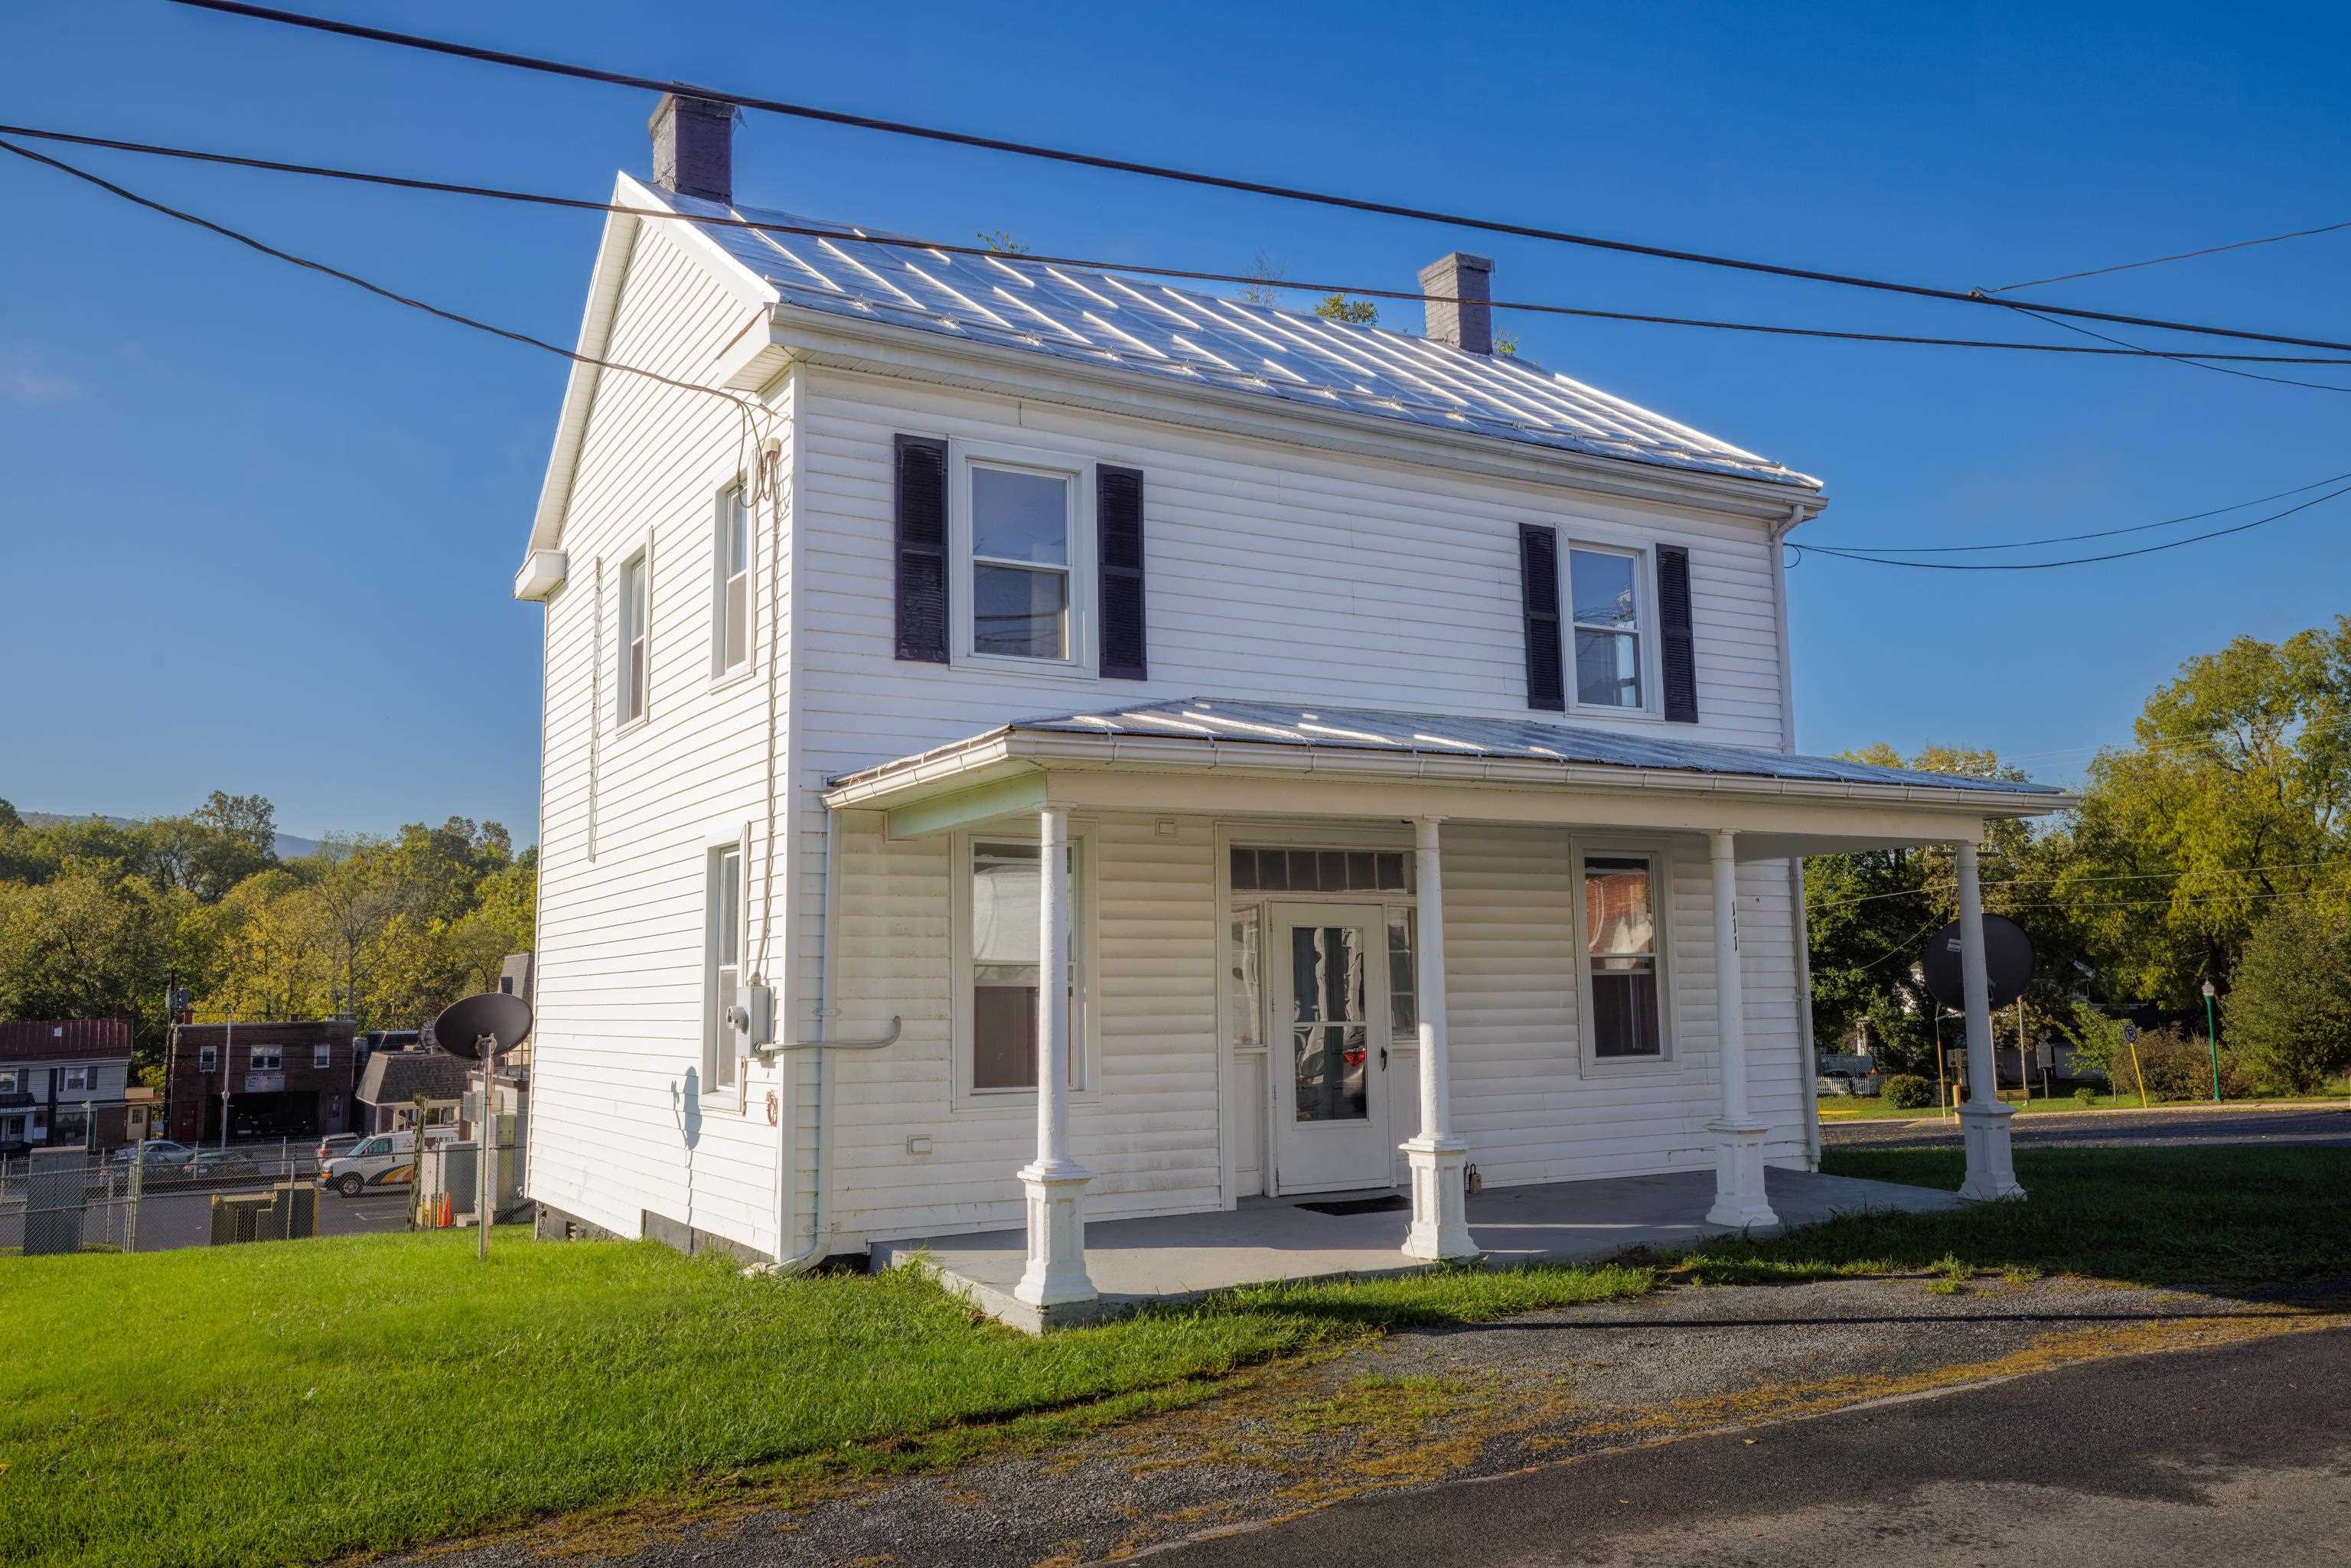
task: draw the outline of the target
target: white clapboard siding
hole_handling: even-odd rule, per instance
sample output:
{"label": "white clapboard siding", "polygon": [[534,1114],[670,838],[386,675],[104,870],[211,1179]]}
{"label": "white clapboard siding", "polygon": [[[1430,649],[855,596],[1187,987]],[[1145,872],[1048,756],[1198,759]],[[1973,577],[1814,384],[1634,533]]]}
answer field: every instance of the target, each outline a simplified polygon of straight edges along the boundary
{"label": "white clapboard siding", "polygon": [[[750,896],[757,910],[765,827],[768,666],[789,674],[789,521],[767,506],[756,517],[752,673],[722,685],[711,673],[716,497],[754,456],[740,414],[721,400],[608,371],[591,407],[561,538],[569,576],[547,607],[538,1005],[529,1175],[532,1197],[621,1235],[638,1235],[647,1211],[767,1252],[776,1249],[775,1160],[778,1136],[764,1108],[775,1074],[754,1067],[738,1102],[697,1094],[705,1009],[705,856],[714,841],[751,831]],[[642,231],[626,273],[607,358],[684,380],[698,378],[746,318],[741,306],[656,225]],[[618,604],[622,562],[651,546],[648,721],[616,733]],[[759,433],[781,438],[789,474],[791,411],[787,394]],[[787,679],[778,683],[779,713],[789,703]]]}
{"label": "white clapboard siding", "polygon": [[[953,1085],[949,956],[954,835],[893,843],[872,818],[845,819],[837,925],[836,983],[844,1009],[903,1018],[901,1042],[877,1057],[841,1052],[828,1069],[830,1218],[834,1243],[1009,1225],[1021,1220],[1022,1190],[1013,1173],[1036,1154],[1034,1100],[958,1106]],[[1203,819],[1179,820],[1176,837],[1159,835],[1155,819],[1112,815],[1078,821],[1093,860],[1086,939],[1090,946],[1096,1082],[1071,1110],[1071,1150],[1092,1174],[1086,1203],[1095,1218],[1218,1207],[1217,1040],[1215,1014],[1217,944],[1211,826]],[[910,1153],[909,1139],[928,1139],[929,1154]]]}

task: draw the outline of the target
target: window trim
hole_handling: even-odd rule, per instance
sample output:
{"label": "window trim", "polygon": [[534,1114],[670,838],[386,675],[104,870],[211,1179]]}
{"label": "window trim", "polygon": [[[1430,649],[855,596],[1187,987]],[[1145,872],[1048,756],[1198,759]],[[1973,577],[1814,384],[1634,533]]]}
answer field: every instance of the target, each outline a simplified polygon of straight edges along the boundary
{"label": "window trim", "polygon": [[[1587,1076],[1637,1075],[1680,1071],[1684,1064],[1678,1056],[1677,963],[1674,952],[1672,906],[1675,864],[1672,846],[1664,840],[1614,835],[1569,838],[1573,960],[1575,967],[1577,1051],[1581,1073]],[[1650,863],[1652,901],[1657,915],[1656,962],[1657,974],[1659,1051],[1656,1057],[1598,1057],[1592,1025],[1594,1010],[1584,878],[1586,860],[1594,857],[1642,858]]]}
{"label": "window trim", "polygon": [[218,1071],[218,1047],[214,1045],[200,1045],[198,1049],[198,1071],[206,1072]]}
{"label": "window trim", "polygon": [[736,985],[743,984],[749,972],[751,829],[747,822],[725,830],[711,830],[703,845],[702,1000],[695,1056],[700,1097],[705,1106],[740,1113],[747,1102],[749,1062],[738,1060],[731,1082],[715,1082],[719,1031],[733,998],[719,994],[717,951],[717,868],[726,855],[737,857],[735,919],[737,935]]}
{"label": "window trim", "polygon": [[[975,967],[970,951],[973,846],[978,841],[1038,844],[1041,836],[1033,823],[1016,823],[1004,830],[965,830],[953,834],[948,928],[949,959],[950,1109],[958,1113],[1035,1115],[1038,1090],[971,1088],[973,1066],[973,1009],[969,999]],[[1077,855],[1077,873],[1072,879],[1071,960],[1076,978],[1071,1013],[1071,1042],[1078,1078],[1068,1092],[1069,1104],[1100,1104],[1098,929],[1099,838],[1092,820],[1071,820],[1068,841]]]}
{"label": "window trim", "polygon": [[324,1070],[330,1069],[332,1064],[332,1042],[314,1042],[311,1063],[313,1070]]}
{"label": "window trim", "polygon": [[[713,503],[713,595],[711,633],[711,679],[714,686],[750,674],[757,664],[758,549],[756,507],[751,504],[747,482],[738,475],[716,493]],[[734,579],[726,570],[732,508],[739,506],[744,512],[743,617],[743,658],[730,664],[726,660],[728,589]]]}
{"label": "window trim", "polygon": [[11,1093],[21,1092],[21,1074],[25,1070],[14,1067],[0,1068],[0,1093]]}
{"label": "window trim", "polygon": [[[616,612],[614,619],[615,697],[613,729],[616,734],[631,731],[649,722],[652,666],[650,630],[653,611],[651,537],[621,561],[616,577]],[[632,681],[630,654],[632,641],[643,644],[638,677]],[[632,606],[632,577],[642,586],[643,604],[640,610]]]}
{"label": "window trim", "polygon": [[[1661,637],[1655,549],[1570,536],[1560,541],[1558,563],[1561,592],[1560,618],[1565,710],[1568,715],[1664,721],[1659,647]],[[1643,702],[1637,706],[1593,704],[1582,701],[1576,666],[1576,633],[1583,628],[1574,612],[1573,556],[1579,551],[1629,559],[1633,563],[1635,592],[1637,661]]]}
{"label": "window trim", "polygon": [[94,1092],[94,1068],[88,1064],[63,1066],[60,1071],[60,1093],[74,1092],[87,1094]]}
{"label": "window trim", "polygon": [[[948,445],[949,665],[1088,680],[1097,677],[1100,577],[1096,559],[1096,458],[1057,450],[950,439]],[[973,471],[984,467],[1037,474],[1063,480],[1068,485],[1067,657],[1050,659],[978,652],[975,644],[975,578]]]}
{"label": "window trim", "polygon": [[[249,1048],[247,1068],[249,1071],[283,1071],[283,1046],[262,1045]],[[268,1060],[264,1061],[265,1054]]]}

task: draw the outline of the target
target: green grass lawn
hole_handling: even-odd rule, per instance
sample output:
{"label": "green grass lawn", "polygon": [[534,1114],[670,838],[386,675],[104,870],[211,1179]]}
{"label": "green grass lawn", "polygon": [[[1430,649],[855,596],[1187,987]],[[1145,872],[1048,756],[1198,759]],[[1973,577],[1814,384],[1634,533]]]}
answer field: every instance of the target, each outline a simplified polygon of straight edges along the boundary
{"label": "green grass lawn", "polygon": [[891,1463],[892,1440],[1058,1413],[1109,1415],[1177,1400],[1241,1366],[1397,1324],[1459,1322],[1648,1290],[1647,1270],[1615,1267],[1481,1270],[1235,1292],[1198,1310],[1159,1312],[1037,1340],[985,1321],[913,1274],[747,1280],[712,1259],[688,1260],[655,1244],[503,1242],[485,1266],[467,1235],[428,1232],[122,1256],[16,1260],[0,1266],[0,1564],[281,1563],[405,1545],[551,1512],[660,1494],[686,1505],[819,1456],[850,1464]]}
{"label": "green grass lawn", "polygon": [[[2351,1148],[2215,1146],[2198,1148],[2020,1148],[2014,1165],[2030,1198],[1938,1214],[1854,1216],[1782,1237],[1756,1240],[1727,1239],[1699,1249],[1687,1260],[1688,1275],[1703,1282],[1733,1283],[1948,1268],[1951,1260],[1970,1269],[2042,1273],[2065,1272],[2145,1285],[2236,1290],[2271,1283],[2351,1274],[2351,1226],[2346,1226],[2346,1194],[2351,1192]],[[1956,1190],[1963,1177],[1964,1155],[1957,1147],[1827,1149],[1822,1168],[1828,1173]]]}
{"label": "green grass lawn", "polygon": [[[1929,1119],[1947,1114],[1931,1106],[1914,1110],[1896,1110],[1882,1096],[1855,1097],[1823,1095],[1816,1102],[1823,1124],[1854,1120],[1894,1119],[1898,1120]],[[2137,1092],[2095,1095],[2086,1106],[2069,1092],[2048,1098],[2036,1093],[2029,1103],[2010,1096],[2005,1101],[2014,1109],[2033,1113],[2143,1108]],[[2263,1094],[2230,1096],[2229,1104],[2296,1103],[2345,1098],[2351,1086],[2340,1083],[2317,1095]],[[2152,1109],[2192,1110],[2210,1105],[2208,1100],[2168,1101],[2158,1099],[2150,1102]]]}

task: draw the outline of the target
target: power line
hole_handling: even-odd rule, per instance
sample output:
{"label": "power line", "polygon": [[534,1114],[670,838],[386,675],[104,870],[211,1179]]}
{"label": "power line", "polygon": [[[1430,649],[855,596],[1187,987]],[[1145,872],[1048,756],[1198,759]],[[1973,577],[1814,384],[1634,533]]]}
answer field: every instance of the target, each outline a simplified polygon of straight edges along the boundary
{"label": "power line", "polygon": [[2351,220],[2204,247],[2141,260],[2092,268],[1985,289],[1985,293],[1994,295],[2171,263],[2289,240],[2317,235],[2351,228]]}
{"label": "power line", "polygon": [[[2223,365],[2200,363],[2199,358],[2177,353],[2161,353],[2162,357],[2188,366],[2251,380],[2302,388],[2336,392],[2351,392],[2351,386],[2315,382],[2292,378],[2272,376],[2237,370]],[[2122,348],[2135,348],[2139,346],[2074,323],[2063,320],[2027,307],[2016,306],[2022,312],[2047,324],[2097,340],[2103,343]]]}
{"label": "power line", "polygon": [[[492,64],[643,90],[707,99],[805,120],[1238,193],[1634,255],[1915,297],[2016,310],[2023,308],[1980,289],[1961,290],[1819,270],[1478,217],[1024,142],[832,110],[682,82],[604,69],[310,16],[234,0],[172,0],[181,5]],[[2233,329],[2043,304],[2039,310],[2119,324],[2351,352],[2351,342]]]}
{"label": "power line", "polygon": [[756,408],[750,401],[721,389],[674,379],[642,368],[580,353],[523,332],[501,327],[407,296],[348,271],[277,247],[240,231],[139,194],[81,168],[1,139],[0,150],[66,173],[141,207],[193,225],[287,264],[338,279],[382,298],[453,323],[540,350],[574,362],[639,376],[671,387],[718,397],[741,410]]}
{"label": "power line", "polygon": [[[267,159],[2,123],[4,134],[216,165],[527,204],[815,238],[842,238],[841,228],[731,216],[718,217],[540,193]],[[1489,301],[1495,310],[1824,340],[2103,357],[2171,359],[2180,357],[2158,350],[1871,332],[1619,311],[1530,301]],[[1458,298],[1355,284],[1285,279],[1276,282],[1253,275],[1021,252],[1019,258],[1040,265],[1199,282],[1255,284],[1307,293],[1334,293],[1405,302],[1459,304]],[[987,247],[860,232],[860,244],[977,257],[1004,256]],[[2212,353],[2193,358],[2243,362],[2351,366],[2351,357]]]}
{"label": "power line", "polygon": [[[2113,537],[2159,528],[2213,517],[2276,500],[2325,485],[2351,479],[2351,471],[2268,495],[2197,513],[2145,524],[2073,535],[1993,543],[1942,547],[1901,547],[1863,544],[1840,544],[1832,548],[1879,554],[1924,554],[1965,553],[2019,549]],[[1824,548],[1807,542],[1802,548]]]}
{"label": "power line", "polygon": [[[2037,876],[2019,876],[1986,881],[1980,884],[1984,889],[2059,882],[2098,883],[2128,882],[2211,875],[2250,876],[2282,871],[2317,869],[2338,863],[2330,860],[2247,867],[2211,867],[2144,873],[2120,873],[2077,877],[2064,873]],[[1925,896],[1945,891],[1922,886],[1825,901],[1813,907],[1823,910],[1844,908],[1860,904],[1898,897]]]}
{"label": "power line", "polygon": [[1790,542],[1787,547],[1801,553],[1813,552],[1868,564],[1949,571],[2023,571],[2078,566],[2134,558],[2251,530],[2282,519],[2351,492],[2350,485],[2250,522],[2165,543],[2094,556],[2038,562],[2005,563],[1959,563],[1896,559],[1827,547]]}

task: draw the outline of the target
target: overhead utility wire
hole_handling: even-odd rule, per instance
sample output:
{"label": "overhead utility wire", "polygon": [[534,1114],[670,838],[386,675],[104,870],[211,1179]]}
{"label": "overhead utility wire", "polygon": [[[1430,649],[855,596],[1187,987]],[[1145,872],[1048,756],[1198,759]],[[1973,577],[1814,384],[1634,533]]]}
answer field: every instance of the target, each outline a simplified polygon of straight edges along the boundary
{"label": "overhead utility wire", "polygon": [[[2263,374],[2234,369],[2227,366],[2199,362],[2199,358],[2174,352],[2163,352],[2159,356],[2186,366],[2252,380],[2301,388],[2338,392],[2351,392],[2351,387]],[[2056,318],[2028,307],[2016,306],[2022,312],[2047,324],[2097,340],[2102,343],[2126,348],[2140,347],[2103,332]]]}
{"label": "overhead utility wire", "polygon": [[[677,81],[604,69],[319,17],[234,0],[172,0],[177,5],[483,62],[639,89],[707,99],[800,119],[1196,185],[1527,238],[1853,287],[2014,310],[2021,307],[1980,289],[1963,290],[1882,279],[1593,235],[1171,167],[867,116]],[[2351,342],[2204,325],[2043,304],[2037,308],[2085,319],[2349,352]]]}
{"label": "overhead utility wire", "polygon": [[[2351,472],[2347,472],[2259,497],[2169,519],[2080,534],[1994,543],[1941,547],[1905,547],[1842,542],[1829,548],[1868,553],[1905,555],[1978,552],[2027,548],[2105,538],[2156,529],[2221,515],[2351,478]],[[1818,549],[1824,548],[1808,541],[1801,548]]]}
{"label": "overhead utility wire", "polygon": [[2250,522],[2165,543],[2094,556],[2036,562],[1967,563],[1897,559],[1834,548],[1788,542],[1789,549],[1876,565],[1949,571],[2022,571],[2077,566],[2133,558],[2251,530],[2351,493],[2350,485],[2294,506]]}
{"label": "overhead utility wire", "polygon": [[[266,159],[2,123],[2,134],[239,168],[543,206],[826,239],[847,238],[841,228],[698,214],[546,193]],[[1533,302],[1489,301],[1497,310],[1839,340],[2109,357],[2170,359],[2178,356],[2157,350],[1867,332],[1636,313]],[[1014,255],[1029,263],[1199,282],[1262,285],[1303,292],[1334,293],[1407,302],[1460,304],[1458,298],[1350,284],[1268,278],[1256,275],[1123,263],[1025,252],[1006,254],[981,246],[860,233],[854,238],[879,246],[978,257]],[[2351,357],[2210,353],[2194,357],[2243,362],[2351,366]]]}
{"label": "overhead utility wire", "polygon": [[2111,265],[1985,289],[1986,294],[1995,295],[2133,270],[2303,237],[2309,237],[2351,228],[2351,219],[2310,228],[2223,244],[2126,263]]}
{"label": "overhead utility wire", "polygon": [[402,294],[350,272],[282,249],[225,225],[149,198],[74,165],[0,139],[0,150],[55,169],[138,205],[204,230],[278,260],[338,279],[382,298],[447,321],[549,352],[574,362],[639,376],[675,388],[718,397],[739,408],[752,406],[749,401],[725,390],[671,378],[649,370],[580,353],[521,331],[504,328]]}

